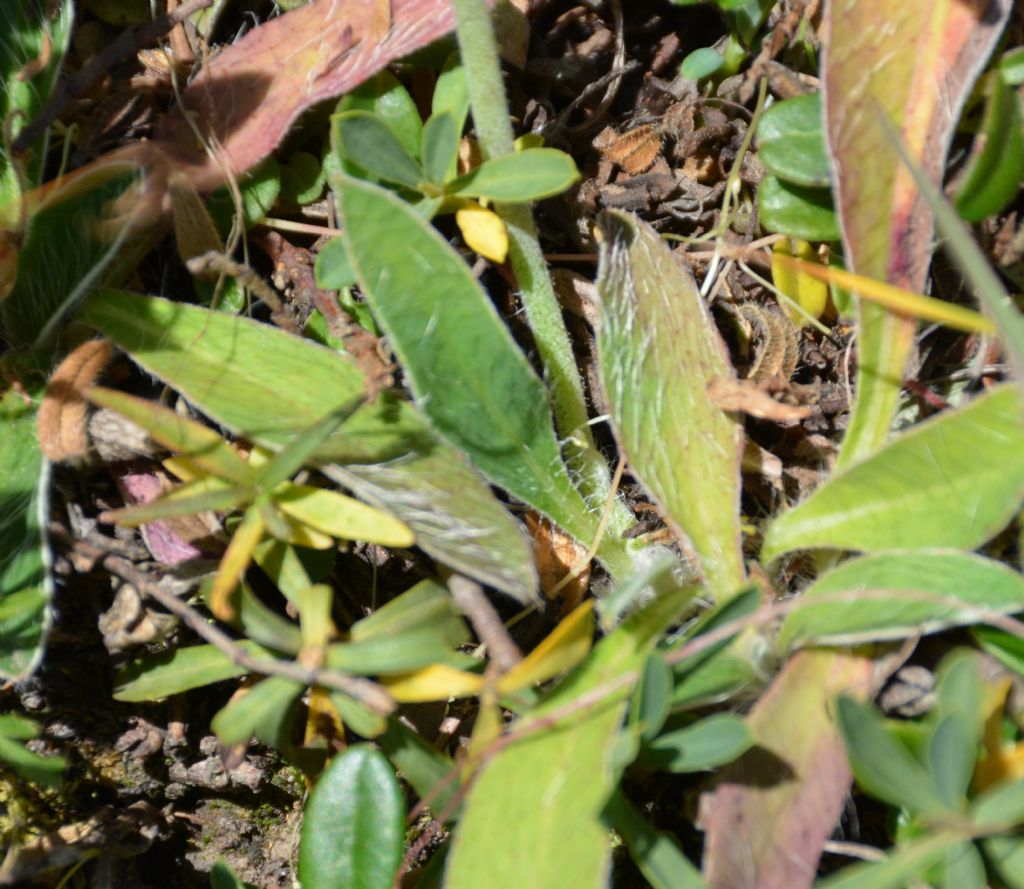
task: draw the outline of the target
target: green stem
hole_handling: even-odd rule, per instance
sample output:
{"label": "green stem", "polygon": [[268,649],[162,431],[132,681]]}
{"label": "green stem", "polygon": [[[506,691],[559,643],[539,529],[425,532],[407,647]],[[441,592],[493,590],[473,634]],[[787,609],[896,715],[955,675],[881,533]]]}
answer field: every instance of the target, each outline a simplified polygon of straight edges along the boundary
{"label": "green stem", "polygon": [[[595,445],[588,422],[586,402],[573,351],[538,238],[531,209],[524,204],[502,204],[495,207],[508,229],[510,262],[520,288],[523,306],[548,380],[558,434],[565,440],[564,453],[578,489],[593,509],[600,509],[610,490],[610,475],[607,463]],[[514,152],[514,138],[490,14],[485,0],[451,0],[456,16],[458,45],[466,76],[476,135],[485,158],[497,157]],[[619,538],[633,520],[623,502],[616,500],[609,526],[612,537]]]}

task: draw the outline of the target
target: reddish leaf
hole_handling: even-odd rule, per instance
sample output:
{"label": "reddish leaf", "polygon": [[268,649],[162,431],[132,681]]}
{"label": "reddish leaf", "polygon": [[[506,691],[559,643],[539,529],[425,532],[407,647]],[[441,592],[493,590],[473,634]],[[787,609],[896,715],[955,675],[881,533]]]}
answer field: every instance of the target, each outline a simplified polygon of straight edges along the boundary
{"label": "reddish leaf", "polygon": [[[933,233],[933,216],[881,126],[881,114],[889,116],[914,159],[938,184],[954,127],[965,99],[1001,33],[1011,6],[1010,0],[937,0],[931,3],[906,3],[901,0],[834,0],[827,5],[823,80],[826,128],[832,159],[837,206],[847,262],[857,273],[921,293],[930,259]],[[915,323],[864,303],[860,306],[858,400],[839,462],[846,466],[874,451],[887,437],[900,389],[902,372],[912,344]]]}
{"label": "reddish leaf", "polygon": [[800,889],[813,883],[822,847],[839,819],[852,777],[840,736],[829,712],[833,697],[841,691],[864,698],[870,691],[876,671],[870,658],[813,649],[791,658],[747,719],[758,745],[726,770],[715,791],[701,798],[701,821],[705,831],[704,874],[712,889]]}
{"label": "reddish leaf", "polygon": [[251,168],[274,149],[300,114],[315,104],[347,92],[391,62],[443,36],[455,26],[448,0],[391,0],[391,22],[387,27],[387,0],[318,0],[263,24],[213,58],[184,92],[184,104],[203,134],[222,154],[221,161],[208,155],[180,110],[170,113],[158,130],[157,144],[175,164],[182,166],[200,192],[215,190],[224,180],[223,163],[236,177]]}

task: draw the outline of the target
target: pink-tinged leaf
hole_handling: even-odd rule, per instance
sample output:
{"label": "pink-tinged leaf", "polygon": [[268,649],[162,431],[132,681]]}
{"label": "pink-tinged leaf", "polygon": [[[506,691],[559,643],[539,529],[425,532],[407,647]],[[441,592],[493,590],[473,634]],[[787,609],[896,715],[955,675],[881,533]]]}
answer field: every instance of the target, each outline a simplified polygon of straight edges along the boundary
{"label": "pink-tinged leaf", "polygon": [[[171,520],[156,520],[143,525],[143,537],[153,558],[161,564],[173,565],[201,557],[205,554],[182,531],[195,531],[197,524]],[[128,505],[151,503],[167,491],[159,473],[144,471],[127,471],[117,477],[116,481]],[[206,533],[198,536],[210,536],[208,529]]]}
{"label": "pink-tinged leaf", "polygon": [[[936,0],[928,3],[897,0],[833,0],[826,6],[824,76],[825,123],[832,162],[837,207],[848,265],[858,273],[921,293],[932,251],[933,216],[882,127],[882,114],[894,123],[911,156],[936,183],[940,181],[950,140],[964,101],[997,41],[1013,4],[1008,0]],[[844,467],[875,451],[887,437],[901,388],[903,371],[913,343],[915,322],[861,301],[859,312],[857,399],[839,462]]]}
{"label": "pink-tinged leaf", "polygon": [[823,845],[839,820],[852,778],[843,744],[830,713],[833,698],[840,692],[865,698],[872,689],[876,669],[870,659],[831,651],[805,651],[791,658],[747,718],[757,746],[726,770],[714,791],[701,798],[701,822],[705,832],[704,875],[712,889],[799,889],[812,886]]}
{"label": "pink-tinged leaf", "polygon": [[179,109],[168,115],[157,132],[157,146],[188,174],[198,191],[210,192],[224,182],[224,164],[235,176],[245,173],[275,148],[300,114],[315,104],[347,92],[385,66],[443,36],[455,26],[448,0],[391,0],[390,27],[387,18],[388,0],[317,0],[265,23],[211,59],[184,93],[184,105],[208,140],[222,157],[211,157],[197,142],[192,128]]}

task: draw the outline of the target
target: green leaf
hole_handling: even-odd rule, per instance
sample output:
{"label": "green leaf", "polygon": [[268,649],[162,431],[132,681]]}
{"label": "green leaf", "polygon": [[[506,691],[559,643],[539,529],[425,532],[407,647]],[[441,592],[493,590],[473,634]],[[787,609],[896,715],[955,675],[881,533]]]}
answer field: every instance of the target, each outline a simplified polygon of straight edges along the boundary
{"label": "green leaf", "polygon": [[42,654],[42,643],[50,621],[50,588],[45,561],[44,518],[41,510],[49,501],[49,471],[40,452],[36,436],[36,412],[34,406],[25,404],[12,386],[0,398],[0,502],[4,503],[0,515],[0,677],[12,681],[33,671]]}
{"label": "green leaf", "polygon": [[390,601],[353,625],[350,632],[351,640],[358,642],[389,638],[408,632],[429,627],[445,628],[446,637],[453,646],[461,644],[467,637],[464,623],[447,589],[434,580],[423,580]]}
{"label": "green leaf", "polygon": [[336,108],[339,113],[357,110],[371,112],[383,120],[407,152],[418,159],[420,149],[422,120],[415,102],[408,91],[390,71],[384,70],[365,81],[343,97]]}
{"label": "green leaf", "polygon": [[981,846],[984,851],[986,859],[1000,879],[1007,889],[1024,889],[1024,842],[1019,835],[1011,834],[1002,836],[990,837],[981,841]]}
{"label": "green leaf", "polygon": [[939,721],[932,731],[926,753],[928,767],[940,795],[949,808],[957,809],[966,806],[966,793],[971,781],[977,759],[978,747],[970,726],[961,714],[950,714]]}
{"label": "green leaf", "polygon": [[[275,203],[281,190],[281,171],[277,161],[272,157],[268,157],[238,181],[242,207],[242,225],[246,231],[259,223],[268,214]],[[207,208],[222,236],[227,236],[233,224],[237,211],[231,191],[225,186],[211,195],[207,202]]]}
{"label": "green leaf", "polygon": [[636,865],[653,889],[708,889],[698,870],[685,856],[668,835],[655,829],[622,794],[621,790],[616,790],[604,812],[609,824],[620,835]]}
{"label": "green leaf", "polygon": [[753,745],[754,738],[744,719],[731,714],[716,714],[681,728],[667,731],[647,743],[637,760],[637,764],[643,768],[678,773],[701,771],[717,767],[734,760]]}
{"label": "green leaf", "polygon": [[[347,357],[264,324],[166,300],[107,290],[97,293],[83,311],[87,321],[113,340],[144,368],[183,393],[193,405],[230,430],[274,451],[364,390],[363,376]],[[534,595],[537,583],[526,539],[520,529],[458,453],[436,441],[412,406],[386,394],[363,406],[322,447],[317,459],[366,462],[362,466],[325,467],[326,474],[370,503],[395,514],[413,529],[419,546],[435,558],[524,602]],[[371,466],[404,454],[406,459]]]}
{"label": "green leaf", "polygon": [[[609,846],[602,813],[615,787],[611,756],[630,691],[647,656],[660,634],[675,620],[693,591],[680,591],[657,600],[603,639],[580,666],[559,684],[546,701],[519,721],[501,750],[486,758],[467,796],[449,856],[445,889],[520,889],[524,886],[601,886],[608,871]],[[598,688],[608,690],[593,705],[581,710],[572,704]],[[558,719],[562,707],[569,710]]]}
{"label": "green leaf", "polygon": [[332,490],[289,483],[273,493],[273,503],[282,512],[307,527],[342,539],[372,542],[383,546],[408,547],[416,541],[412,532],[404,523],[387,513]]}
{"label": "green leaf", "polygon": [[597,285],[600,301],[599,361],[616,437],[633,471],[657,502],[676,536],[690,540],[713,595],[721,600],[735,595],[746,577],[740,549],[739,492],[743,433],[741,424],[710,401],[707,385],[717,377],[732,377],[732,369],[715,326],[691,276],[681,268],[669,247],[651,227],[628,214],[608,211],[602,218],[603,239]]}
{"label": "green leaf", "polygon": [[396,777],[384,756],[370,747],[360,745],[349,748],[333,758],[317,782],[306,805],[299,852],[298,875],[304,889],[391,889],[402,855],[404,831],[404,803]]}
{"label": "green leaf", "polygon": [[828,188],[830,183],[829,157],[826,148],[820,94],[814,93],[777,102],[763,112],[757,127],[758,156],[768,171],[780,180],[806,187]]}
{"label": "green leaf", "polygon": [[38,725],[33,721],[14,714],[0,715],[0,762],[6,765],[23,778],[48,788],[60,788],[63,772],[66,762],[61,756],[43,756],[27,749],[22,742],[35,738],[38,734]]}
{"label": "green leaf", "polygon": [[673,691],[671,705],[674,712],[689,710],[728,699],[742,692],[746,695],[764,681],[749,657],[720,651],[687,671],[676,681]]}
{"label": "green leaf", "polygon": [[[945,550],[928,550],[912,553],[883,553],[847,561],[822,576],[803,592],[797,608],[787,616],[779,633],[779,644],[784,648],[821,643],[847,645],[872,640],[902,638],[923,633],[934,633],[951,626],[971,625],[985,620],[985,612],[1010,613],[1024,609],[1024,577],[1000,563],[977,555]],[[847,601],[814,601],[845,595]]]}
{"label": "green leaf", "polygon": [[326,661],[330,667],[352,673],[366,675],[380,674],[389,675],[411,672],[434,664],[449,664],[459,667],[464,666],[464,657],[454,653],[447,627],[424,627],[409,630],[399,636],[377,638],[356,642],[333,644],[327,648]]}
{"label": "green leaf", "polygon": [[[198,645],[145,656],[131,661],[116,674],[113,697],[117,700],[129,702],[156,700],[206,685],[243,675],[249,671],[233,662],[229,656],[212,645]],[[248,655],[272,657],[273,653],[253,642],[244,640],[236,644]]]}
{"label": "green leaf", "polygon": [[68,317],[98,284],[121,281],[134,271],[143,255],[154,245],[153,229],[139,226],[137,217],[130,213],[115,213],[118,197],[134,203],[135,197],[128,192],[139,186],[139,173],[133,164],[113,163],[100,165],[76,177],[72,186],[52,193],[45,205],[31,215],[17,255],[17,277],[10,293],[0,304],[0,318],[6,341],[13,346],[35,344],[48,349]]}
{"label": "green leaf", "polygon": [[1021,116],[1020,99],[997,70],[990,78],[991,89],[980,131],[976,138],[983,141],[981,150],[973,154],[960,182],[954,203],[958,213],[968,221],[977,222],[1003,209],[1017,195],[1024,173],[1024,123]]}
{"label": "green leaf", "polygon": [[405,725],[396,717],[392,716],[387,718],[387,729],[375,741],[412,787],[421,800],[429,800],[429,807],[436,817],[452,822],[460,812],[460,797],[462,786],[456,771],[459,767],[455,761],[437,750]]}
{"label": "green leaf", "polygon": [[999,61],[998,70],[1001,77],[1011,86],[1015,87],[1024,84],[1024,47],[1018,47],[1004,53]]}
{"label": "green leaf", "polygon": [[839,697],[836,703],[836,721],[844,741],[853,771],[862,787],[872,795],[896,807],[905,806],[915,814],[933,815],[951,810],[943,799],[932,777],[911,755],[908,750],[885,729],[884,724],[873,708],[845,695]]}
{"label": "green leaf", "polygon": [[[139,296],[114,290],[100,290],[84,305],[81,317],[128,352],[137,363],[184,394],[192,404],[229,429],[275,450],[363,392],[362,375],[353,362],[333,351],[246,318],[230,316],[160,298]],[[395,407],[382,404],[361,408],[361,418],[374,417],[378,435],[383,438]],[[378,460],[403,453],[402,442],[386,442]]]}
{"label": "green leaf", "polygon": [[483,198],[500,202],[519,203],[537,200],[559,194],[579,179],[580,175],[571,156],[559,150],[550,148],[529,148],[488,160],[449,184],[445,192],[456,196]]}
{"label": "green leaf", "polygon": [[1024,639],[994,627],[976,626],[971,628],[971,634],[983,650],[994,657],[1010,669],[1024,676]]}
{"label": "green leaf", "polygon": [[228,864],[223,861],[217,861],[213,866],[210,872],[210,881],[211,889],[250,889],[250,884],[243,883],[233,872]]}
{"label": "green leaf", "polygon": [[815,884],[815,889],[904,889],[944,857],[951,843],[956,842],[957,836],[938,832],[927,835],[922,839],[899,849],[884,861],[861,863],[851,866]]}
{"label": "green leaf", "polygon": [[298,151],[291,155],[287,164],[281,171],[281,188],[280,199],[284,204],[304,206],[311,203],[321,196],[326,182],[326,177],[321,160],[308,152]]}
{"label": "green leaf", "polygon": [[758,191],[758,205],[760,222],[765,229],[808,241],[835,241],[839,239],[839,228],[829,189],[808,187],[786,182],[769,174],[762,178]]}
{"label": "green leaf", "polygon": [[292,719],[297,705],[305,687],[293,680],[273,676],[262,680],[231,701],[213,717],[210,727],[224,745],[244,744],[253,736],[266,744],[282,749],[288,745]]}
{"label": "green leaf", "polygon": [[520,525],[507,512],[460,452],[436,442],[432,448],[409,459],[376,465],[329,466],[324,469],[326,475],[346,487],[363,500],[392,513],[414,530],[417,545],[432,557],[458,571],[497,589],[524,603],[535,599],[538,584],[528,540]]}
{"label": "green leaf", "polygon": [[256,472],[227,441],[213,429],[152,401],[94,385],[88,392],[88,399],[95,404],[112,409],[146,430],[155,441],[190,458],[198,465],[218,477],[245,486],[252,486],[256,480]]}
{"label": "green leaf", "polygon": [[414,157],[406,150],[385,121],[372,113],[361,111],[351,111],[332,117],[332,142],[343,159],[351,162],[372,175],[388,181],[414,189],[424,181],[424,172]]}
{"label": "green leaf", "polygon": [[709,77],[721,68],[725,63],[724,57],[716,50],[711,47],[703,47],[693,51],[686,56],[681,64],[680,71],[681,76],[690,80],[698,81]]}
{"label": "green leaf", "polygon": [[971,841],[964,841],[951,846],[946,852],[941,885],[944,889],[985,889],[989,884],[986,878],[986,870],[984,862],[976,846]]}
{"label": "green leaf", "polygon": [[640,681],[634,693],[629,721],[637,727],[640,741],[649,741],[661,731],[669,712],[671,694],[673,687],[671,670],[659,653],[653,653],[645,662]]}
{"label": "green leaf", "polygon": [[[61,71],[75,17],[73,0],[47,5],[34,0],[8,0],[0,13],[0,84],[0,120],[11,120],[10,138],[14,138],[25,125],[34,119],[50,97]],[[26,183],[30,188],[42,184],[43,170],[47,155],[49,132],[49,128],[18,159]],[[12,172],[9,154],[6,150],[0,158],[0,183]],[[0,184],[0,196],[4,187]]]}
{"label": "green leaf", "polygon": [[329,696],[332,703],[345,726],[353,732],[364,738],[376,739],[388,728],[388,719],[372,711],[354,699],[343,693],[335,691],[330,691]]}
{"label": "green leaf", "polygon": [[438,76],[433,95],[431,110],[432,114],[447,111],[451,112],[456,126],[457,135],[460,136],[465,126],[469,110],[469,99],[465,71],[460,62],[458,51],[454,52],[446,60]]}
{"label": "green leaf", "polygon": [[346,420],[361,406],[365,399],[364,395],[358,395],[324,415],[321,419],[287,443],[259,470],[257,484],[265,491],[270,491],[290,478],[304,466],[313,463],[313,456],[342,423]]}
{"label": "green leaf", "polygon": [[445,111],[431,115],[423,129],[423,145],[422,149],[423,167],[428,181],[438,186],[442,186],[455,169],[458,155],[459,137],[454,116],[451,112]]}
{"label": "green leaf", "polygon": [[[270,608],[259,599],[248,584],[243,581],[235,603],[237,610],[236,624],[249,640],[289,655],[297,655],[303,644],[300,629],[294,623]],[[206,591],[212,587],[212,580],[204,585]]]}
{"label": "green leaf", "polygon": [[1001,386],[979,396],[964,407],[946,411],[910,429],[870,457],[833,477],[804,501],[775,520],[767,530],[760,558],[766,563],[793,549],[820,547],[865,550],[919,549],[944,546],[971,549],[991,538],[1012,517],[1024,495],[1024,431],[1020,418],[1020,391],[1014,386]]}
{"label": "green leaf", "polygon": [[577,539],[592,541],[597,522],[573,487],[561,461],[545,389],[465,263],[440,235],[398,198],[373,185],[344,177],[333,184],[340,198],[346,242],[364,294],[406,372],[410,386],[439,433],[468,454],[478,468],[508,492],[554,520]]}
{"label": "green leaf", "polygon": [[356,282],[356,277],[350,261],[342,238],[336,237],[327,242],[318,253],[315,262],[315,271],[317,286],[323,289],[337,290],[353,286]]}
{"label": "green leaf", "polygon": [[1016,777],[1004,781],[973,799],[970,814],[972,822],[979,827],[988,829],[1002,827],[1008,829],[1024,823],[1024,780]]}

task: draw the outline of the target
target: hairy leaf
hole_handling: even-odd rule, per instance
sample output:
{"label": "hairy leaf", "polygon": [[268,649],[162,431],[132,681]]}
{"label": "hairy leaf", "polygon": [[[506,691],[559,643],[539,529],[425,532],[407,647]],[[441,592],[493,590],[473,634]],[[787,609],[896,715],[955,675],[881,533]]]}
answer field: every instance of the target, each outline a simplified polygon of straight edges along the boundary
{"label": "hairy leaf", "polygon": [[[1013,3],[1004,0],[972,5],[950,0],[894,7],[890,0],[839,0],[826,5],[823,70],[822,74],[827,136],[832,157],[833,181],[847,262],[854,272],[921,293],[930,259],[933,228],[933,216],[884,130],[882,118],[893,121],[912,158],[921,165],[934,183],[940,181],[946,154],[962,105],[1002,30]],[[889,433],[916,324],[863,301],[859,303],[857,396],[838,465],[846,468],[879,448]]]}
{"label": "hairy leaf", "polygon": [[947,411],[909,430],[871,457],[835,476],[807,499],[775,520],[767,529],[761,558],[767,562],[792,549],[818,547],[861,550],[914,549],[945,546],[972,549],[991,537],[1010,519],[1024,496],[1024,430],[1020,415],[1020,394],[1015,386],[1002,386],[976,398],[965,407]]}
{"label": "hairy leaf", "polygon": [[653,229],[628,214],[613,211],[604,216],[598,284],[601,318],[598,342],[602,378],[608,398],[616,436],[633,470],[657,502],[673,532],[693,546],[715,597],[726,598],[738,592],[745,575],[740,549],[739,498],[743,428],[734,417],[719,409],[707,394],[708,385],[718,377],[732,378],[733,372],[717,332],[691,276],[677,262],[669,248]]}

